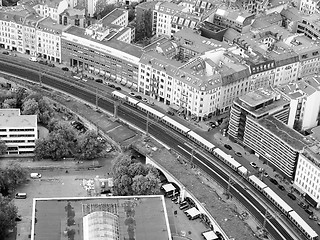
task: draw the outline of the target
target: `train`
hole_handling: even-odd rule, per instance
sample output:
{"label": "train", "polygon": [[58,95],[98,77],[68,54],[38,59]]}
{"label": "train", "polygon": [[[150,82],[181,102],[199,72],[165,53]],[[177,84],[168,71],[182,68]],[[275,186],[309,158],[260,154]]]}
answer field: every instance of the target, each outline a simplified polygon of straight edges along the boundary
{"label": "train", "polygon": [[193,131],[189,128],[178,122],[173,119],[165,114],[160,112],[149,106],[144,102],[129,96],[118,91],[112,91],[112,97],[116,100],[121,100],[122,102],[132,106],[147,114],[156,120],[156,121],[161,122],[166,125],[178,132],[192,141],[210,153],[216,158],[220,160],[234,171],[245,179],[254,187],[259,191],[275,206],[302,232],[307,239],[312,240],[318,240],[318,234],[279,196],[262,181],[254,175],[249,175],[249,171],[232,157],[216,146]]}

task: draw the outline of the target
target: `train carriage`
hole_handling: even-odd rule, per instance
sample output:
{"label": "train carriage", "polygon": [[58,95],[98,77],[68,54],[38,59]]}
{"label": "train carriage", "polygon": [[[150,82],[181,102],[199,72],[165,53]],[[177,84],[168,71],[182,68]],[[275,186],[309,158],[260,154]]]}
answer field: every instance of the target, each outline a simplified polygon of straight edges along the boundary
{"label": "train carriage", "polygon": [[163,118],[166,115],[152,108],[141,102],[140,101],[137,105],[138,109],[142,110],[144,112],[148,113],[153,117],[159,119]]}
{"label": "train carriage", "polygon": [[238,168],[238,173],[244,177],[246,178],[248,175],[248,170],[243,166],[242,166]]}
{"label": "train carriage", "polygon": [[128,96],[127,96],[126,100],[127,98],[127,102],[128,104],[136,107],[137,105],[140,101]]}
{"label": "train carriage", "polygon": [[172,119],[167,116],[165,116],[160,120],[164,123],[172,128],[176,130],[182,134],[186,136],[187,136],[187,134],[190,130],[190,129],[181,124],[176,121]]}
{"label": "train carriage", "polygon": [[191,132],[188,132],[188,138],[189,138],[207,150],[207,151],[212,152],[214,150],[215,146],[215,145],[205,139],[193,131],[189,131]]}
{"label": "train carriage", "polygon": [[257,177],[255,175],[251,175],[250,177],[249,175],[248,181],[256,188],[260,191],[262,192],[263,190],[264,189],[268,187],[268,186]]}
{"label": "train carriage", "polygon": [[268,187],[263,189],[263,194],[280,210],[287,215],[290,211],[294,210],[271,189]]}
{"label": "train carriage", "polygon": [[116,99],[123,100],[125,100],[126,102],[127,98],[126,100],[127,96],[126,95],[122,93],[117,91],[113,91],[112,93],[112,97]]}
{"label": "train carriage", "polygon": [[218,148],[217,148],[213,150],[213,154],[226,164],[233,169],[233,170],[238,171],[238,168],[241,167],[241,164],[236,161],[233,157],[227,154],[220,149]]}
{"label": "train carriage", "polygon": [[318,239],[318,235],[302,218],[294,211],[292,211],[288,213],[288,217],[299,229],[309,240],[316,240]]}

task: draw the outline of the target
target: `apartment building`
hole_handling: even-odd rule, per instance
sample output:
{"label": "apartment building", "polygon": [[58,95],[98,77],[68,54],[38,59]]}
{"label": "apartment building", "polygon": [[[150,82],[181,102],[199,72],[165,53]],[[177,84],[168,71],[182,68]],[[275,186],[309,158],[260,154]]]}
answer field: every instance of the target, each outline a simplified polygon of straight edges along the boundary
{"label": "apartment building", "polygon": [[289,179],[294,179],[296,165],[300,151],[308,144],[303,135],[300,134],[286,125],[289,117],[289,110],[290,102],[284,98],[278,93],[270,89],[260,89],[251,92],[236,99],[231,107],[228,133],[229,137],[241,144],[274,168],[278,170]]}
{"label": "apartment building", "polygon": [[122,31],[115,31],[111,28],[103,27],[101,23],[97,25],[92,25],[86,29],[74,26],[71,26],[62,33],[62,50],[64,54],[62,56],[64,63],[76,68],[80,71],[88,71],[116,81],[124,85],[127,84],[127,86],[137,88],[138,80],[138,70],[139,60],[142,54],[141,48],[135,46],[125,42],[117,40],[121,35]]}
{"label": "apartment building", "polygon": [[282,10],[281,13],[280,13],[283,19],[282,24],[282,26],[292,33],[296,33],[297,31],[297,27],[298,23],[302,21],[301,15],[297,8],[291,6],[287,8]]}
{"label": "apartment building", "polygon": [[59,22],[59,15],[69,7],[69,4],[67,0],[44,0],[46,1],[26,2],[26,4],[32,6],[40,16],[44,17],[48,17],[52,18],[55,22]]}
{"label": "apartment building", "polygon": [[70,25],[82,27],[86,27],[87,24],[85,16],[85,9],[83,8],[79,9],[75,8],[69,8],[65,10],[60,14],[59,15],[59,19],[58,23],[61,25],[67,26]]}
{"label": "apartment building", "polygon": [[195,29],[200,21],[200,17],[198,17],[189,13],[186,13],[180,12],[178,13],[177,13],[173,16],[171,24],[171,36],[175,33],[183,29],[191,29],[191,30]]}
{"label": "apartment building", "polygon": [[37,115],[20,115],[20,109],[0,109],[0,139],[6,143],[7,147],[7,154],[33,154],[35,146],[35,142],[37,138]]}
{"label": "apartment building", "polygon": [[277,12],[267,15],[263,15],[255,18],[252,24],[251,25],[252,28],[264,28],[268,26],[273,26],[275,25],[282,26],[282,22],[283,20],[281,14]]}
{"label": "apartment building", "polygon": [[298,131],[304,131],[315,127],[319,124],[320,104],[320,77],[309,76],[299,81],[278,87],[277,89],[282,95],[282,96],[290,101],[290,113],[288,117],[287,125],[291,128],[295,129]]}
{"label": "apartment building", "polygon": [[178,13],[183,12],[187,13],[188,11],[188,7],[180,5],[180,6],[174,3],[170,2],[158,2],[155,6],[153,13],[153,20],[156,27],[156,36],[168,36],[168,37],[172,36],[172,32],[171,31],[173,16]]}
{"label": "apartment building", "polygon": [[250,13],[244,10],[232,9],[223,6],[218,8],[217,8],[214,14],[214,16],[213,23],[221,27],[228,28],[232,28],[239,32],[240,33],[248,32],[250,28],[251,23],[255,16],[253,13]]}
{"label": "apartment building", "polygon": [[34,14],[30,14],[26,16],[25,19],[23,26],[24,40],[24,49],[21,51],[18,52],[29,54],[27,55],[36,56],[37,56],[37,49],[38,51],[37,43],[37,39],[36,28],[38,23],[42,18],[41,16]]}
{"label": "apartment building", "polygon": [[24,41],[23,24],[25,17],[25,16],[29,14],[29,11],[24,9],[21,7],[15,7],[13,8],[5,8],[0,10],[0,47],[6,49],[20,52],[24,52]]}
{"label": "apartment building", "polygon": [[55,62],[61,62],[61,38],[62,32],[65,27],[65,26],[59,24],[49,17],[46,17],[38,22],[36,30],[37,53],[38,56],[47,60]]}
{"label": "apartment building", "polygon": [[301,19],[297,24],[297,33],[302,33],[311,39],[316,40],[318,40],[320,37],[320,13],[313,13],[315,14],[307,15],[301,15]]}
{"label": "apartment building", "polygon": [[294,184],[295,188],[299,190],[303,194],[304,198],[312,207],[316,208],[320,207],[320,172],[320,127],[312,128],[312,134],[306,137],[306,139],[310,144],[306,147],[304,149],[300,154],[298,158],[295,177],[294,180]]}
{"label": "apartment building", "polygon": [[263,12],[266,8],[267,10],[268,5],[270,1],[268,0],[267,1],[263,0],[236,0],[235,3],[235,5],[241,9],[248,11],[250,13],[257,14]]}
{"label": "apartment building", "polygon": [[299,5],[299,11],[300,11],[305,14],[311,15],[315,13],[319,13],[320,0],[300,0]]}

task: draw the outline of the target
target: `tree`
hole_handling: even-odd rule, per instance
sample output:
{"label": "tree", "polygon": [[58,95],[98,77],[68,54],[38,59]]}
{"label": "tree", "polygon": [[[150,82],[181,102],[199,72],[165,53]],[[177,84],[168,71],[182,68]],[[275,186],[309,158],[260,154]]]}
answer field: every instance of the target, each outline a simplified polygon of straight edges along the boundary
{"label": "tree", "polygon": [[98,0],[98,1],[96,5],[96,10],[94,14],[94,17],[98,19],[100,19],[102,18],[108,14],[112,11],[117,8],[116,5],[112,4],[106,4],[106,1],[102,0]]}
{"label": "tree", "polygon": [[124,196],[129,195],[137,195],[146,194],[150,195],[159,193],[160,181],[158,172],[156,168],[149,164],[145,165],[141,163],[134,162],[127,157],[124,157],[113,166],[114,188],[114,195],[120,195]]}
{"label": "tree", "polygon": [[98,138],[99,137],[96,131],[91,130],[82,135],[81,134],[78,140],[78,145],[77,147],[79,155],[79,159],[86,159],[88,160],[96,158],[100,155],[103,150],[104,150],[105,146]]}
{"label": "tree", "polygon": [[135,40],[138,41],[142,41],[146,38],[151,38],[152,36],[152,13],[151,9],[144,11],[137,15],[136,22],[136,36]]}
{"label": "tree", "polygon": [[18,88],[17,88],[15,92],[15,96],[17,103],[17,108],[22,108],[22,106],[26,97],[28,96],[28,93],[26,89],[21,87],[20,87]]}
{"label": "tree", "polygon": [[17,207],[12,203],[10,198],[6,197],[4,197],[1,193],[0,196],[0,239],[4,239],[5,236],[8,231],[9,230],[15,227],[15,220],[17,216],[17,211],[18,213]]}
{"label": "tree", "polygon": [[[38,115],[40,114],[38,102],[34,99],[29,99],[25,101],[22,105],[22,114],[25,115]],[[38,117],[39,119],[39,116]]]}
{"label": "tree", "polygon": [[12,108],[16,108],[17,106],[17,100],[14,98],[7,98],[9,99],[5,99],[2,105],[2,107],[7,109]]}
{"label": "tree", "polygon": [[1,155],[5,154],[7,150],[7,146],[4,140],[0,140],[0,155]]}
{"label": "tree", "polygon": [[10,195],[14,191],[16,187],[25,182],[26,182],[27,178],[27,171],[20,166],[19,164],[15,163],[8,165],[5,169],[1,170],[0,179],[0,193],[4,196]]}

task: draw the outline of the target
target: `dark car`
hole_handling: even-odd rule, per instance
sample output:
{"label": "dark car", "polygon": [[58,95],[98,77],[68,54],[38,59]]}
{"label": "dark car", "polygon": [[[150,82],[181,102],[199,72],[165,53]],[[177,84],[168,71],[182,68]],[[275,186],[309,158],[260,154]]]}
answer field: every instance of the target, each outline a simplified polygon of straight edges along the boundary
{"label": "dark car", "polygon": [[305,212],[310,215],[313,215],[313,211],[308,208],[304,210],[306,211]]}
{"label": "dark car", "polygon": [[113,88],[117,87],[116,86],[112,84],[108,84],[109,87]]}
{"label": "dark car", "polygon": [[278,185],[278,183],[276,179],[272,178],[270,178],[270,182],[276,185]]}
{"label": "dark car", "polygon": [[69,68],[65,67],[62,67],[62,70],[65,71],[69,71]]}
{"label": "dark car", "polygon": [[278,187],[281,191],[285,191],[285,190],[284,186],[280,185]]}
{"label": "dark car", "polygon": [[294,194],[290,193],[287,194],[289,198],[290,197],[292,200],[296,200],[296,196]]}
{"label": "dark car", "polygon": [[242,157],[242,153],[240,152],[235,152],[235,155],[239,157]]}
{"label": "dark car", "polygon": [[46,65],[49,63],[45,60],[42,60],[42,59],[37,62],[44,65]]}
{"label": "dark car", "polygon": [[175,112],[170,111],[167,111],[168,114],[172,116],[176,115],[173,113]]}
{"label": "dark car", "polygon": [[230,145],[226,144],[224,144],[224,147],[229,150],[232,150],[232,147]]}
{"label": "dark car", "polygon": [[51,63],[48,63],[48,66],[51,67],[55,67],[55,64]]}
{"label": "dark car", "polygon": [[103,80],[101,79],[95,79],[95,82],[102,83],[103,83]]}
{"label": "dark car", "polygon": [[121,87],[115,87],[116,90],[120,91],[121,89]]}
{"label": "dark car", "polygon": [[9,52],[5,51],[3,52],[2,53],[2,54],[7,55],[9,55]]}
{"label": "dark car", "polygon": [[299,206],[304,209],[308,209],[309,207],[309,205],[301,201],[301,202],[298,203]]}
{"label": "dark car", "polygon": [[140,100],[142,100],[142,97],[139,95],[137,95],[134,97]]}

